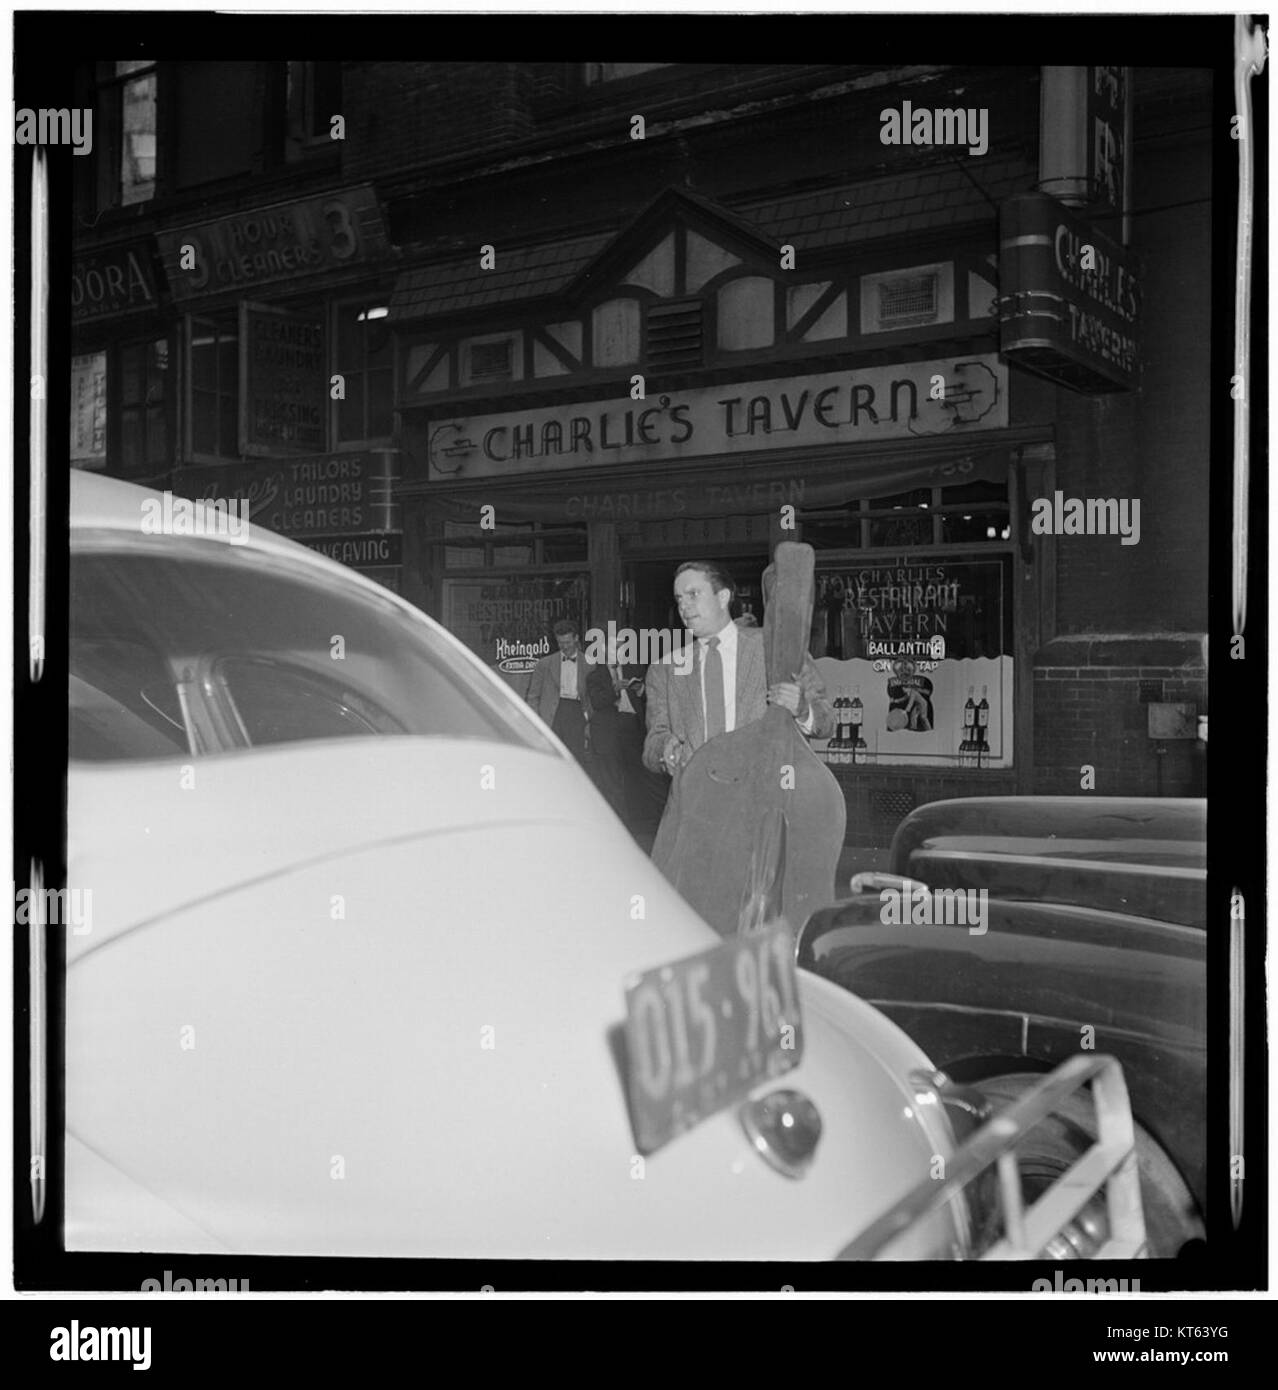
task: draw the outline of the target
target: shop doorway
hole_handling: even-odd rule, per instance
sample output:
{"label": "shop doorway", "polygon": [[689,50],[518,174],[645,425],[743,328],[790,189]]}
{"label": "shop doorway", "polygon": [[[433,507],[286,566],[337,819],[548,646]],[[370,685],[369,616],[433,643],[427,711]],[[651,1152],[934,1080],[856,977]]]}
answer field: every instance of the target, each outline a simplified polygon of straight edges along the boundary
{"label": "shop doorway", "polygon": [[[683,559],[630,561],[625,564],[626,598],[624,618],[627,624],[637,629],[679,630],[681,626],[673,597],[673,575]],[[713,557],[732,576],[737,592],[731,611],[733,619],[751,613],[761,627],[764,614],[760,577],[770,561],[767,552],[721,559]]]}

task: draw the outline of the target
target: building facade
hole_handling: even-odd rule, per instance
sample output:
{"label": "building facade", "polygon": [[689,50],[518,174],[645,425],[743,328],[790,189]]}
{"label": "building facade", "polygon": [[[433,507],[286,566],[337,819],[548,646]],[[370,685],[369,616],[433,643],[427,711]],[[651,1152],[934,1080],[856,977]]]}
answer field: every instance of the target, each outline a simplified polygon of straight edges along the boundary
{"label": "building facade", "polygon": [[812,651],[845,723],[826,756],[849,798],[849,839],[882,846],[911,806],[940,797],[1007,793],[1199,794],[1206,771],[1195,720],[1206,712],[1210,79],[1192,70],[351,62],[340,64],[104,64],[84,78],[112,136],[85,165],[76,248],[73,461],[193,495],[246,495],[257,519],[377,576],[439,619],[519,688],[557,618],[654,634],[677,628],[670,583],[680,560],[714,557],[735,576],[741,609],[763,616],[762,573],[778,540],[805,540],[817,553]]}

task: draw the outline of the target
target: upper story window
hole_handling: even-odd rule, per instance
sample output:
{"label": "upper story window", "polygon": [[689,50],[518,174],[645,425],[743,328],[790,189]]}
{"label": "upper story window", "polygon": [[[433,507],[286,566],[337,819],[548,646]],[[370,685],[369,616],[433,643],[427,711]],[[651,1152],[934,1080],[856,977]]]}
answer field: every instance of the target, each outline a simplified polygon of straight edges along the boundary
{"label": "upper story window", "polygon": [[393,341],[384,304],[369,305],[361,302],[336,306],[336,343],[333,371],[343,379],[344,398],[335,402],[334,438],[338,447],[389,437],[393,430]]}
{"label": "upper story window", "polygon": [[81,216],[91,223],[100,212],[165,197],[266,170],[331,149],[331,120],[341,112],[342,74],[338,62],[174,61],[131,60],[97,63],[90,71],[95,90],[93,159],[76,162],[76,196]]}
{"label": "upper story window", "polygon": [[655,70],[673,66],[668,63],[585,63],[584,68],[584,81],[589,86],[630,78]]}
{"label": "upper story window", "polygon": [[257,65],[250,62],[218,62],[182,63],[174,75],[176,118],[176,152],[175,185],[180,190],[249,172],[261,145],[260,112]]}
{"label": "upper story window", "polygon": [[342,114],[342,75],[340,62],[289,61],[287,65],[286,86],[287,123],[286,127],[285,158],[296,161],[317,146],[327,147],[331,141],[332,117]]}
{"label": "upper story window", "polygon": [[130,60],[99,64],[97,88],[97,139],[98,203],[100,207],[128,206],[149,200],[155,196],[157,156],[157,65],[151,60]]}

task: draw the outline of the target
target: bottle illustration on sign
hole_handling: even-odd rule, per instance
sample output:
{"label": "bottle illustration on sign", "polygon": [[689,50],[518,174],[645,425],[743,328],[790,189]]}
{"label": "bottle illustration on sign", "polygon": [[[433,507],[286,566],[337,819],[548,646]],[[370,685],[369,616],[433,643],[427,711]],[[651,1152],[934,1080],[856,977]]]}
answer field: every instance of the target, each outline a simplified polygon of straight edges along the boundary
{"label": "bottle illustration on sign", "polygon": [[969,686],[968,696],[963,708],[962,722],[963,726],[963,737],[959,747],[960,766],[971,766],[975,759],[976,738],[975,734],[976,718],[976,705],[973,698],[974,687]]}
{"label": "bottle illustration on sign", "polygon": [[864,707],[860,697],[858,686],[850,703],[848,712],[849,720],[849,730],[852,745],[851,758],[855,762],[858,753],[866,751],[868,746],[863,736]]}
{"label": "bottle illustration on sign", "polygon": [[835,733],[830,748],[832,762],[841,765],[848,761],[849,700],[845,693],[841,693],[836,699],[833,706],[836,723]]}
{"label": "bottle illustration on sign", "polygon": [[988,685],[983,686],[982,699],[977,706],[976,712],[977,718],[976,726],[977,740],[977,762],[978,768],[989,751],[987,738],[990,710],[988,699]]}

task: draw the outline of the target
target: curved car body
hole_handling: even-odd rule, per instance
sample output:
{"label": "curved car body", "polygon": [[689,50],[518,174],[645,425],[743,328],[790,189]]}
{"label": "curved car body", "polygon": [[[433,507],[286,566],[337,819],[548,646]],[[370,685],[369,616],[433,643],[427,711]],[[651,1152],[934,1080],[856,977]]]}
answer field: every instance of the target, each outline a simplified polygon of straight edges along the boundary
{"label": "curved car body", "polygon": [[985,927],[884,923],[880,892],[886,881],[870,876],[869,890],[812,915],[800,937],[799,962],[872,1003],[901,1025],[947,1074],[961,1082],[1049,1069],[1085,1049],[1114,1055],[1123,1065],[1134,1117],[1170,1156],[1201,1210],[1204,1192],[1206,960],[1205,909],[1205,804],[1197,800],[1088,797],[967,798],[920,807],[903,821],[893,840],[889,873],[935,893],[972,890],[988,893]]}
{"label": "curved car body", "polygon": [[[141,490],[74,473],[72,532],[72,766],[69,785],[69,884],[92,891],[92,929],[66,939],[66,1243],[67,1249],[417,1257],[830,1258],[952,1149],[947,1121],[910,1078],[931,1068],[922,1051],[877,1011],[815,976],[798,976],[805,1044],[799,1065],[750,1091],[754,1099],[788,1087],[814,1103],[823,1129],[809,1168],[797,1179],[766,1163],[730,1105],[640,1159],[636,1152],[626,1091],[626,980],[720,942],[655,870],[565,749],[504,684],[431,620],[381,587],[291,543],[255,529],[245,545],[210,536],[142,535],[137,522]],[[907,1258],[961,1253],[965,1229],[962,1203],[939,1212],[896,1253]]]}

